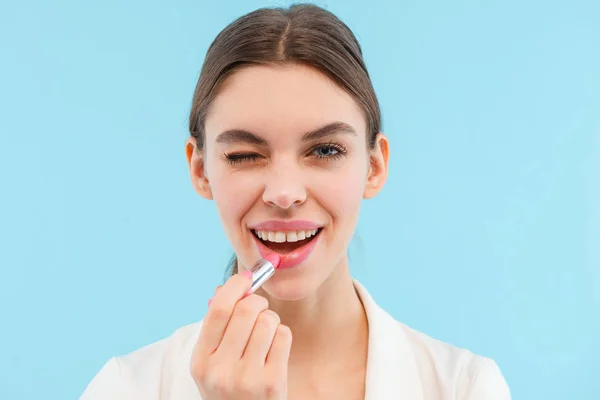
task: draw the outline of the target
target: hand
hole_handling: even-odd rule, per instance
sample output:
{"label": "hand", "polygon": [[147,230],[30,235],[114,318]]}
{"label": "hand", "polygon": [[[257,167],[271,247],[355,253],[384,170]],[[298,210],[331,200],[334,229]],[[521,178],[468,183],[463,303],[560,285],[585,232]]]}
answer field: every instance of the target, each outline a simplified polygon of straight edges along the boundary
{"label": "hand", "polygon": [[193,350],[190,369],[203,400],[229,399],[234,400],[285,400],[287,396],[287,382],[288,362],[292,339],[291,332],[288,327],[281,324],[279,316],[268,308],[268,302],[264,297],[254,294],[247,295],[251,285],[251,276],[248,271],[233,276],[218,290],[210,303],[198,340]]}

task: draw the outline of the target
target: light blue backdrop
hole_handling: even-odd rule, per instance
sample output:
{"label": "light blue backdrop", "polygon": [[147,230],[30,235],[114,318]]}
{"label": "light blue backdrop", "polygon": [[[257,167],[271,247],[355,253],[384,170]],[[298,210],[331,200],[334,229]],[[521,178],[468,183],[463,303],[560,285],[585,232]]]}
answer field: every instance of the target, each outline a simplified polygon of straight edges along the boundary
{"label": "light blue backdrop", "polygon": [[[600,3],[593,1],[406,1],[350,2],[344,0],[320,2],[348,23],[360,40],[383,109],[384,127],[393,147],[389,183],[379,198],[365,203],[352,253],[353,273],[396,318],[432,336],[497,359],[516,399],[598,399],[600,388],[600,188]],[[29,1],[3,3],[0,9],[0,188],[0,399],[76,399],[105,361],[171,334],[177,327],[199,320],[231,254],[213,205],[197,196],[190,185],[183,149],[190,101],[205,51],[216,34],[235,17],[270,2],[128,1]]]}

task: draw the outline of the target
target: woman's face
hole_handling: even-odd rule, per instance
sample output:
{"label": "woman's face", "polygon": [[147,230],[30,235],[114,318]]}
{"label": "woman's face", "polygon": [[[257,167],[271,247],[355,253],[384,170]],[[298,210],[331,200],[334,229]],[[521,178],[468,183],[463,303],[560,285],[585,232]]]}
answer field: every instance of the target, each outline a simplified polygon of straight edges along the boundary
{"label": "woman's face", "polygon": [[204,198],[214,199],[225,231],[236,253],[240,269],[250,269],[259,258],[276,251],[283,259],[276,273],[263,287],[270,295],[283,300],[298,300],[316,290],[337,268],[345,268],[347,248],[357,225],[361,200],[375,195],[382,187],[387,175],[387,139],[382,135],[378,136],[377,146],[372,151],[367,145],[365,116],[353,98],[317,70],[305,66],[292,65],[284,67],[254,66],[241,69],[228,78],[212,105],[205,123],[205,144],[203,152],[193,151],[195,141],[191,138],[186,147],[195,188]]}

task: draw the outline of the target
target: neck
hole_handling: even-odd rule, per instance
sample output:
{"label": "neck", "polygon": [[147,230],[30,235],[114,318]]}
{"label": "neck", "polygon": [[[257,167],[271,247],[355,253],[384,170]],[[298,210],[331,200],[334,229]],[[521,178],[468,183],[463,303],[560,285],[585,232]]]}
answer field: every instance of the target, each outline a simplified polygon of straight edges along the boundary
{"label": "neck", "polygon": [[308,297],[299,301],[289,302],[269,298],[270,308],[280,316],[282,324],[289,326],[292,332],[293,339],[290,357],[290,363],[297,364],[313,363],[317,360],[338,360],[343,359],[348,355],[358,353],[348,349],[365,349],[362,353],[366,352],[368,336],[368,325],[366,315],[360,299],[354,288],[354,284],[349,272],[347,259],[345,257],[328,278],[317,290]]}

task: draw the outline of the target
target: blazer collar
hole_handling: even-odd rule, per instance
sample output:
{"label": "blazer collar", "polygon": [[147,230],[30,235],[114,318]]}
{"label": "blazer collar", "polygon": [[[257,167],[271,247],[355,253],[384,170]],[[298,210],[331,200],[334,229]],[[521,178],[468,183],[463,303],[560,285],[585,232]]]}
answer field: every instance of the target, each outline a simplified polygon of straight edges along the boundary
{"label": "blazer collar", "polygon": [[[403,326],[384,310],[378,306],[365,287],[356,280],[354,280],[355,289],[364,306],[369,326],[367,363],[365,389],[365,400],[382,400],[403,398],[413,400],[423,400],[423,395],[417,366],[411,346],[403,330]],[[201,399],[188,371],[192,350],[201,327],[201,322],[194,328],[194,333],[184,345],[183,361],[180,365],[182,370],[176,377],[170,390],[170,399]]]}
{"label": "blazer collar", "polygon": [[355,289],[361,300],[365,309],[369,327],[367,365],[365,394],[365,400],[380,400],[404,398],[414,400],[422,400],[423,396],[418,369],[411,346],[405,334],[401,324],[384,310],[378,306],[364,286],[354,279]]}

